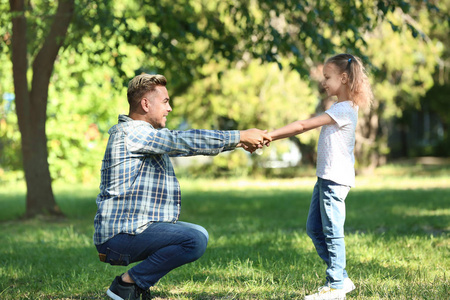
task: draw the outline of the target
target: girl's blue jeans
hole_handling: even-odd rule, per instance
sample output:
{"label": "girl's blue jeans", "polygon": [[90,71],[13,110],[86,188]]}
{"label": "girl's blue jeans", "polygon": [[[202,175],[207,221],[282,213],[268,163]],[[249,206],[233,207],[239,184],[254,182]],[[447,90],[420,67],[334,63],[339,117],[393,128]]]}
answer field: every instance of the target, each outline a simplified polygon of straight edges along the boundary
{"label": "girl's blue jeans", "polygon": [[332,288],[339,289],[343,289],[343,280],[348,276],[346,270],[346,260],[344,236],[344,226],[346,213],[345,206],[345,200],[350,188],[349,186],[341,185],[329,180],[318,178],[314,188],[306,226],[308,235],[312,240],[318,254],[327,265],[326,275],[327,283],[330,283]]}
{"label": "girl's blue jeans", "polygon": [[158,280],[172,270],[187,263],[195,261],[203,255],[206,249],[209,237],[207,231],[202,227],[198,225],[179,221],[176,223],[168,223],[160,222],[151,224],[146,230],[139,234],[133,235],[123,233],[115,236],[103,244],[97,246],[98,253],[106,254],[106,263],[113,265],[119,265],[126,266],[131,263],[141,262],[128,270],[128,273],[139,287],[145,290],[157,283]]}

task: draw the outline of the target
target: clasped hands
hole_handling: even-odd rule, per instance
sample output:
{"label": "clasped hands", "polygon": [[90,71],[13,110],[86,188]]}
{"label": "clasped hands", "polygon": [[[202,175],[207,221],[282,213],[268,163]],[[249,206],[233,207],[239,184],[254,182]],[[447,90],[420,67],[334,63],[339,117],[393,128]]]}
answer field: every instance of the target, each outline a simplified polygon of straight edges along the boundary
{"label": "clasped hands", "polygon": [[258,149],[262,148],[264,145],[269,146],[269,145],[272,140],[271,136],[267,133],[267,130],[262,130],[254,128],[253,129],[243,130],[245,131],[240,131],[240,141],[237,147],[241,147],[247,151],[251,153],[252,153]]}

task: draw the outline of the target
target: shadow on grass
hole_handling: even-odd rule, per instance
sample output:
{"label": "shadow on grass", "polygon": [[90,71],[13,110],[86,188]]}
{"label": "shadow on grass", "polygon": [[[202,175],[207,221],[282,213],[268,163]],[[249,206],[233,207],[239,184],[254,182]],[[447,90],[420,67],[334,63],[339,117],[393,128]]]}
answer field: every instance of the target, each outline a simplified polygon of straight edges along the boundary
{"label": "shadow on grass", "polygon": [[388,232],[398,235],[402,234],[406,235],[413,234],[431,234],[435,235],[448,234],[450,227],[450,189],[437,188],[439,189],[422,189],[400,190],[372,191],[352,191],[348,198],[347,205],[347,213],[346,228],[347,232],[360,231],[374,231],[379,233]]}
{"label": "shadow on grass", "polygon": [[[323,276],[325,268],[320,262],[305,231],[305,226],[312,189],[311,191],[274,189],[251,189],[243,191],[215,192],[211,191],[199,192],[188,190],[183,193],[183,206],[181,220],[200,224],[210,232],[211,240],[207,252],[199,261],[182,267],[170,273],[158,286],[155,293],[156,299],[176,299],[180,297],[192,299],[296,299],[315,289]],[[96,190],[91,190],[84,193],[65,191],[58,193],[56,198],[62,209],[69,216],[67,221],[49,223],[39,220],[21,221],[4,221],[0,223],[0,253],[2,260],[0,283],[0,299],[106,299],[104,293],[115,276],[125,271],[127,267],[113,267],[99,262],[92,240]],[[450,189],[428,189],[367,191],[354,189],[348,196],[346,230],[349,235],[364,233],[371,233],[380,245],[395,244],[400,236],[410,236],[425,237],[431,235],[447,235],[450,224],[448,198]],[[434,287],[429,287],[429,279],[406,266],[390,266],[377,259],[362,261],[350,253],[348,263],[359,287],[351,299],[378,297],[389,299],[391,294],[401,299],[407,293],[413,293],[415,288],[425,289],[419,294],[425,299],[444,294],[448,285],[448,279],[436,281]],[[182,288],[186,282],[203,285],[196,291]],[[20,195],[7,201],[8,207],[16,205]],[[208,289],[208,285],[221,287],[218,291]],[[412,287],[408,287],[404,282],[413,282]],[[374,287],[374,281],[381,282]]]}
{"label": "shadow on grass", "polygon": [[[286,191],[272,189],[268,191],[260,191],[254,190],[225,193],[213,192],[204,192],[200,195],[189,193],[183,193],[183,207],[181,219],[207,225],[212,229],[225,226],[230,232],[239,232],[243,230],[251,232],[273,228],[285,231],[294,231],[305,228],[306,221],[310,203],[311,193],[303,191]],[[391,232],[397,234],[432,234],[436,235],[448,233],[450,228],[450,189],[437,188],[433,189],[392,190],[376,191],[352,190],[346,200],[346,232]]]}

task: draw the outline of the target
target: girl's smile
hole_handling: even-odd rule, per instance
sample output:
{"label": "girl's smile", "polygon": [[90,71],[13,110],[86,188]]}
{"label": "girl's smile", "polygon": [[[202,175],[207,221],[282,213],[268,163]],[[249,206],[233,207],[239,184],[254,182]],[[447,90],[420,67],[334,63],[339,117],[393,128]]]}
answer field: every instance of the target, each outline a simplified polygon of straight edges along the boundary
{"label": "girl's smile", "polygon": [[337,67],[332,63],[326,63],[323,69],[323,73],[324,79],[322,83],[323,86],[327,92],[328,96],[337,96],[339,102],[349,100],[349,95],[346,84],[347,80],[347,73],[340,73]]}

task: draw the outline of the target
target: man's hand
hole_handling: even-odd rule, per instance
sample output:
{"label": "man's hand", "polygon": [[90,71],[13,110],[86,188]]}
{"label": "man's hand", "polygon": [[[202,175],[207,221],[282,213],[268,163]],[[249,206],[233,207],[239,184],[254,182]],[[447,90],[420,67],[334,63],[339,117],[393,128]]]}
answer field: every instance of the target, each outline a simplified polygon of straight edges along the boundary
{"label": "man's hand", "polygon": [[256,150],[262,148],[265,144],[267,147],[272,140],[271,136],[267,133],[267,130],[261,130],[254,128],[253,129],[243,130],[245,131],[240,131],[240,142],[237,146],[243,148],[251,153],[252,153]]}

